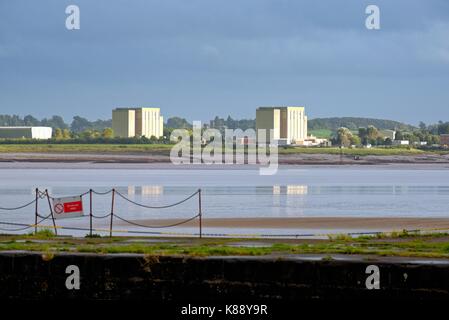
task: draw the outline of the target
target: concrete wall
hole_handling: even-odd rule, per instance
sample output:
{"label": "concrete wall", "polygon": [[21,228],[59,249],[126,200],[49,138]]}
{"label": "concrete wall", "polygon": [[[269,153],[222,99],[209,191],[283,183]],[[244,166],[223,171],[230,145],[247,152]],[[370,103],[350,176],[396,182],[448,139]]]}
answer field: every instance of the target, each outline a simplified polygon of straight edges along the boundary
{"label": "concrete wall", "polygon": [[161,121],[160,108],[141,108],[136,110],[136,134],[140,136],[144,136],[150,139],[152,135],[158,138],[163,135],[163,122]]}
{"label": "concrete wall", "polygon": [[[449,265],[447,261],[421,262],[407,262],[403,259],[371,259],[350,257],[337,260],[317,260],[298,257],[219,257],[199,258],[163,256],[159,257],[129,254],[125,255],[59,254],[52,258],[35,253],[3,252],[0,256],[0,298],[45,299],[81,298],[86,299],[143,299],[155,301],[245,301],[284,301],[340,299],[402,299],[406,298],[421,299],[432,298],[449,299]],[[70,265],[76,265],[80,268],[81,284],[79,290],[68,290],[65,285],[67,277],[66,268]],[[377,265],[380,270],[380,290],[368,290],[364,284],[367,278],[366,269],[368,265]]]}
{"label": "concrete wall", "polygon": [[256,111],[256,135],[258,129],[266,129],[266,142],[270,142],[270,130],[273,130],[273,139],[280,139],[281,135],[281,126],[280,122],[281,116],[280,110],[271,108],[258,108]]}
{"label": "concrete wall", "polygon": [[135,118],[136,116],[134,110],[126,109],[115,109],[112,113],[112,127],[115,137],[134,137],[136,134]]}

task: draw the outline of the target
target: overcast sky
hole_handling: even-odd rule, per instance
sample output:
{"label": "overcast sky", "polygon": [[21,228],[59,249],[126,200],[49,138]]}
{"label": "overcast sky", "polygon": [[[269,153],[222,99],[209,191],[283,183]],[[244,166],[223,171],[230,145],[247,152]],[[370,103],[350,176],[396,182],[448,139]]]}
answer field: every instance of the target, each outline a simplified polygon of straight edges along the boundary
{"label": "overcast sky", "polygon": [[[31,114],[39,118],[59,114],[69,121],[76,114],[92,119],[111,117],[111,109],[120,106],[160,106],[165,117],[177,115],[192,120],[207,120],[216,115],[238,118],[255,118],[255,107],[271,105],[304,105],[310,118],[337,116],[358,116],[391,119],[409,123],[449,121],[449,0],[364,1],[348,0],[304,1],[290,0],[96,0],[50,1],[0,0],[0,114]],[[70,31],[65,28],[65,7],[71,4],[79,5],[81,13],[81,30]],[[365,9],[368,4],[377,4],[381,11],[381,30],[366,30],[365,25]]]}

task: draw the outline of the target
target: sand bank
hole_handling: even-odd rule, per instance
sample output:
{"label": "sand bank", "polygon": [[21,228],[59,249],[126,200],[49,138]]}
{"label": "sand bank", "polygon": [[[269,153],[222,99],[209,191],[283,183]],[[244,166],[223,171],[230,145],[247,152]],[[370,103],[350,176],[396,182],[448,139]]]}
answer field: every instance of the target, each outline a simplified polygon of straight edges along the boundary
{"label": "sand bank", "polygon": [[[390,230],[443,228],[449,229],[449,218],[410,218],[404,217],[398,218],[372,217],[368,218],[354,217],[306,217],[308,218],[301,217],[299,218],[204,218],[202,222],[203,228],[253,228],[296,229],[355,229],[387,231]],[[181,220],[169,219],[148,219],[144,220],[132,220],[143,225],[154,226],[170,225],[178,222]],[[180,226],[185,227],[194,227],[198,226],[198,220],[194,220]]]}

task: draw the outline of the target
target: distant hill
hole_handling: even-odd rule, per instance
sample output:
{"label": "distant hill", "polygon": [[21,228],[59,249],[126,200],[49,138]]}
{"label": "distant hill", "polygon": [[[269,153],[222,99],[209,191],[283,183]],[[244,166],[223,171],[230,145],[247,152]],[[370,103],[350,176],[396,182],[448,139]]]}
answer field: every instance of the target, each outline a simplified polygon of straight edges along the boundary
{"label": "distant hill", "polygon": [[341,127],[345,127],[351,130],[356,130],[360,127],[366,127],[370,125],[374,126],[380,130],[393,129],[397,129],[406,131],[415,129],[415,127],[413,126],[396,121],[390,120],[368,118],[350,117],[334,117],[330,118],[317,118],[308,120],[308,130],[330,130],[334,131]]}

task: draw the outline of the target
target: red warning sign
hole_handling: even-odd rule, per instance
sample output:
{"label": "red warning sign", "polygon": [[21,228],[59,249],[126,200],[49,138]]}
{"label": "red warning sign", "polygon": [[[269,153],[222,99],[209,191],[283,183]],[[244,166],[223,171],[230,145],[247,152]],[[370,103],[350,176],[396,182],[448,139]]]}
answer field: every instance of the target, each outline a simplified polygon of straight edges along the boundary
{"label": "red warning sign", "polygon": [[79,217],[83,215],[83,206],[82,199],[79,195],[78,197],[74,197],[56,198],[53,199],[53,210],[55,218],[64,218]]}
{"label": "red warning sign", "polygon": [[83,211],[82,200],[78,201],[64,203],[64,213],[82,212]]}

